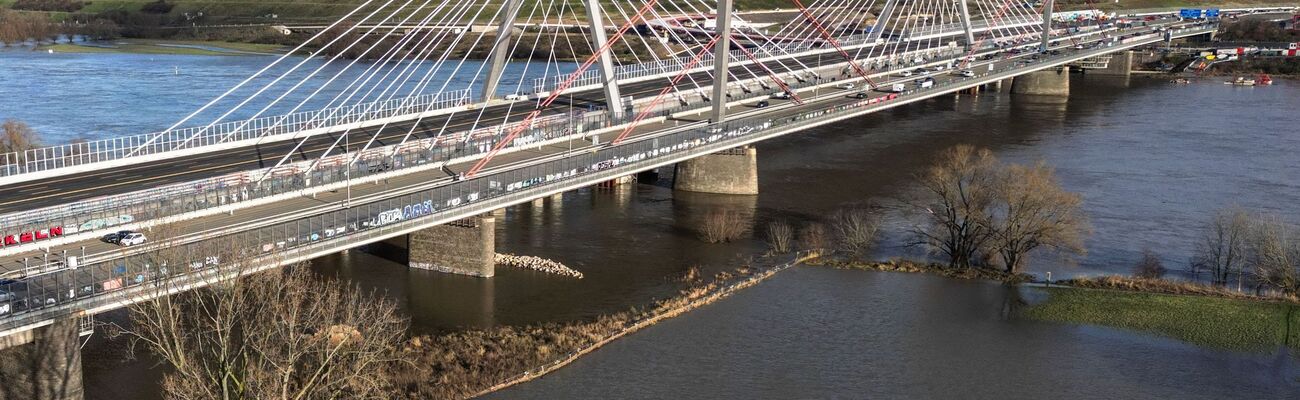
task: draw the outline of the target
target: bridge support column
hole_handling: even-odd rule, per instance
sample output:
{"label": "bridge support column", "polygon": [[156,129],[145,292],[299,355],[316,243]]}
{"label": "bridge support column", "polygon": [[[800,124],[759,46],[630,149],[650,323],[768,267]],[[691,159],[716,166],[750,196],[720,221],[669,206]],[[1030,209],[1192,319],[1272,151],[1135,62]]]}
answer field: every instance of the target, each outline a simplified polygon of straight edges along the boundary
{"label": "bridge support column", "polygon": [[752,147],[742,147],[695,158],[677,164],[673,185],[675,190],[691,192],[744,195],[758,195],[757,151]]}
{"label": "bridge support column", "polygon": [[0,390],[0,398],[48,400],[78,400],[84,398],[79,320],[74,317],[57,320],[51,325],[16,335],[26,337],[8,337],[3,340],[16,343],[31,342],[5,349],[0,354],[0,378],[4,383],[4,388]]}
{"label": "bridge support column", "polygon": [[1106,69],[1099,69],[1085,70],[1087,74],[1118,76],[1130,76],[1135,53],[1131,51],[1126,51],[1112,55]]}
{"label": "bridge support column", "polygon": [[408,236],[409,265],[414,268],[481,277],[494,277],[495,235],[495,216],[488,216],[470,218],[414,232]]}
{"label": "bridge support column", "polygon": [[598,65],[603,81],[607,107],[612,116],[620,116],[624,113],[624,109],[609,50],[600,51],[608,40],[605,30],[602,11],[598,0],[586,0],[585,4],[591,32],[592,48],[599,52],[598,59]]}
{"label": "bridge support column", "polygon": [[509,54],[514,22],[521,6],[522,0],[507,0],[504,6],[505,12],[496,34],[496,40],[494,44],[481,98],[481,102],[488,102],[495,97],[498,85],[504,68],[511,55]]}
{"label": "bridge support column", "polygon": [[1052,17],[1054,4],[1054,0],[1043,0],[1042,29],[1040,51],[1043,52],[1047,52],[1050,48]]}
{"label": "bridge support column", "polygon": [[1013,78],[1011,91],[1013,94],[1069,96],[1069,67],[1061,67],[1059,70],[1055,69],[1048,69],[1030,73]]}
{"label": "bridge support column", "polygon": [[724,121],[726,111],[730,52],[731,18],[732,0],[717,0],[717,5],[715,21],[715,34],[720,38],[714,46],[714,66],[712,95],[711,99],[712,105],[711,122],[718,123]]}
{"label": "bridge support column", "polygon": [[967,0],[957,0],[961,16],[961,22],[963,26],[965,39],[966,43],[964,48],[969,52],[973,47],[975,42],[970,17]]}
{"label": "bridge support column", "polygon": [[869,38],[868,42],[873,42],[882,38],[889,19],[891,18],[895,8],[900,0],[886,0],[881,12],[876,19],[876,23],[873,25],[872,30],[869,34]]}

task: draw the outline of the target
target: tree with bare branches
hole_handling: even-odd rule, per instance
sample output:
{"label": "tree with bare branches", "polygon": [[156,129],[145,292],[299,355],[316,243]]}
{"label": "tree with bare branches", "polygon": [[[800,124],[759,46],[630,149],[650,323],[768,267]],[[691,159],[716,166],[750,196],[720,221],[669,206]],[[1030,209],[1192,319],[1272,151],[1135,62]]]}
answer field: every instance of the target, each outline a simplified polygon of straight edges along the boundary
{"label": "tree with bare branches", "polygon": [[32,149],[40,146],[40,142],[38,134],[25,123],[11,119],[7,119],[0,127],[0,153],[19,152]]}
{"label": "tree with bare branches", "polygon": [[767,242],[770,248],[774,253],[781,254],[790,252],[794,236],[794,228],[787,222],[782,220],[780,221],[774,221],[769,223],[766,228],[766,234]]}
{"label": "tree with bare branches", "polygon": [[[397,314],[395,304],[347,285],[314,277],[304,264],[255,273],[247,269],[261,261],[247,255],[241,246],[186,250],[171,246],[148,259],[163,278],[130,308],[129,324],[112,328],[112,334],[129,338],[133,352],[147,351],[171,367],[162,384],[165,397],[177,399],[255,399],[392,398],[398,393],[388,379],[407,327],[405,319]],[[174,274],[187,262],[178,262],[182,253],[198,253],[218,258],[221,267],[214,273],[195,279],[197,272]],[[207,287],[167,296],[196,279],[206,279]],[[236,279],[225,279],[231,272],[241,276]],[[154,231],[155,238],[169,237]]]}
{"label": "tree with bare branches", "polygon": [[1226,285],[1234,272],[1240,282],[1246,269],[1249,236],[1251,232],[1251,217],[1246,211],[1238,207],[1231,207],[1218,211],[1207,225],[1202,236],[1198,242],[1190,266],[1193,272],[1204,271],[1209,272],[1213,284],[1221,286]]}
{"label": "tree with bare branches", "polygon": [[811,251],[820,251],[826,249],[828,245],[826,229],[824,224],[817,222],[808,222],[799,230],[799,240],[801,249]]}
{"label": "tree with bare branches", "polygon": [[988,211],[994,200],[997,177],[997,161],[990,151],[967,145],[959,145],[944,151],[937,162],[918,177],[918,181],[924,190],[922,197],[914,206],[923,221],[912,230],[917,239],[911,244],[924,246],[946,257],[950,267],[969,267],[981,263],[992,233],[988,228]]}
{"label": "tree with bare branches", "polygon": [[866,254],[874,247],[880,228],[879,217],[866,207],[855,207],[840,210],[834,213],[830,220],[830,225],[834,233],[838,249],[855,258]]}
{"label": "tree with bare branches", "polygon": [[1249,241],[1250,258],[1258,284],[1257,291],[1265,284],[1285,294],[1293,296],[1300,294],[1300,227],[1283,221],[1279,216],[1261,216],[1253,226]]}
{"label": "tree with bare branches", "polygon": [[1143,250],[1141,260],[1135,265],[1133,274],[1139,278],[1154,279],[1161,279],[1167,271],[1160,259],[1151,249],[1148,248]]}
{"label": "tree with bare branches", "polygon": [[984,221],[990,234],[989,247],[1000,257],[1007,272],[1020,272],[1029,253],[1039,249],[1049,249],[1062,254],[1083,254],[1085,250],[1083,241],[1090,231],[1086,216],[1082,212],[1082,199],[1080,195],[1065,190],[1058,182],[1051,167],[1041,161],[1031,166],[1009,165],[999,171],[994,192],[994,201]]}

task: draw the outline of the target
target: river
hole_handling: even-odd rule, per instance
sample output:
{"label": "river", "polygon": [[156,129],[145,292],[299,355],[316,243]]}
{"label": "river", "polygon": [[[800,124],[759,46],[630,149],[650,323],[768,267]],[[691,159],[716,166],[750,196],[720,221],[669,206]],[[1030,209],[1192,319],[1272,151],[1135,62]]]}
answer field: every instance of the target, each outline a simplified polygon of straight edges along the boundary
{"label": "river", "polygon": [[[665,297],[679,288],[674,279],[693,265],[711,271],[728,268],[763,250],[757,238],[717,246],[700,242],[693,231],[706,210],[726,208],[752,216],[756,227],[776,219],[807,221],[853,203],[877,203],[890,218],[876,257],[924,255],[903,245],[908,224],[900,203],[915,193],[911,177],[946,147],[966,142],[991,148],[1003,161],[1052,163],[1066,189],[1081,192],[1094,229],[1085,256],[1070,261],[1046,254],[1031,261],[1030,272],[1067,276],[1128,272],[1144,248],[1151,248],[1171,270],[1184,268],[1199,229],[1214,210],[1233,204],[1294,217],[1300,209],[1300,143],[1294,111],[1300,109],[1300,82],[1281,80],[1274,87],[1231,87],[1209,78],[1178,86],[1160,79],[1075,76],[1069,101],[989,93],[937,99],[759,144],[760,195],[754,198],[674,194],[666,182],[567,192],[562,200],[513,207],[498,224],[497,251],[553,258],[585,273],[586,279],[574,280],[500,268],[496,278],[484,280],[406,269],[402,250],[379,245],[318,259],[314,268],[324,275],[344,277],[397,299],[418,332],[587,318]],[[1002,317],[1009,291],[996,284],[952,281],[924,276],[798,268],[737,296],[622,340],[549,377],[500,393],[501,398],[925,397],[1180,398],[1294,398],[1300,395],[1300,370],[1294,355],[1221,352],[1123,330],[1019,321]],[[265,57],[71,55],[1,52],[0,118],[19,118],[62,139],[86,132],[136,133],[160,130],[271,60]],[[86,380],[90,398],[146,398],[156,392],[157,370],[142,362],[122,363],[119,345],[96,339],[85,351]],[[196,88],[192,94],[171,88],[180,85]],[[176,70],[191,74],[183,79],[168,76]]]}

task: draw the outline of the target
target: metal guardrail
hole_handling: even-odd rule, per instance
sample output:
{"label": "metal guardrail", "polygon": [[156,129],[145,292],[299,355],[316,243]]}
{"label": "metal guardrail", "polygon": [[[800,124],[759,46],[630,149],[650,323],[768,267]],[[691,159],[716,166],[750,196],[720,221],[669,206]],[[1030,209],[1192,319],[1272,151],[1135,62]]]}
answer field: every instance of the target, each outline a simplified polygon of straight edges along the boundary
{"label": "metal guardrail", "polygon": [[[555,160],[512,169],[396,197],[327,212],[287,222],[273,224],[199,242],[180,245],[178,251],[169,251],[180,259],[160,259],[157,254],[139,254],[42,275],[30,279],[0,284],[0,330],[12,329],[80,310],[95,308],[95,301],[121,301],[133,291],[143,291],[160,282],[182,284],[221,274],[230,268],[213,250],[237,246],[238,253],[276,262],[320,253],[362,241],[415,230],[437,221],[448,221],[521,202],[561,189],[618,177],[670,161],[714,153],[763,136],[783,134],[820,119],[837,119],[868,112],[870,107],[886,107],[898,102],[888,97],[880,97],[798,113],[777,119],[760,116],[694,127],[593,152],[578,152]],[[1028,69],[1013,65],[961,80],[944,82],[929,88],[907,91],[903,95],[942,94],[952,87],[1014,76],[1017,69]],[[1037,62],[1041,68],[1064,63],[1076,55],[1049,56]],[[1173,31],[1189,35],[1213,31],[1206,28]],[[1164,36],[1150,33],[1139,37],[1149,40]]]}
{"label": "metal guardrail", "polygon": [[352,105],[237,121],[232,121],[206,126],[193,127],[161,132],[74,143],[10,153],[0,154],[0,177],[4,177],[90,164],[132,157],[141,157],[180,150],[193,149],[271,136],[296,133],[305,130],[350,124],[421,113],[465,105],[470,102],[469,89]]}

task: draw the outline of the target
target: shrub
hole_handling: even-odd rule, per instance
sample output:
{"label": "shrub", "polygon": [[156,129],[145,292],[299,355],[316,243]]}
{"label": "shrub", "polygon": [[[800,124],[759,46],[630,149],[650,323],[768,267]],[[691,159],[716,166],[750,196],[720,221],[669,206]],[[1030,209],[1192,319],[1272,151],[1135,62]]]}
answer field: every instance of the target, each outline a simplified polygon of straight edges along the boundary
{"label": "shrub", "polygon": [[706,217],[700,231],[700,235],[701,239],[708,243],[718,243],[729,242],[739,238],[746,233],[749,229],[744,217],[739,213],[732,211],[712,211]]}
{"label": "shrub", "polygon": [[11,5],[11,9],[20,10],[54,12],[74,12],[82,9],[85,5],[83,1],[67,0],[17,0]]}
{"label": "shrub", "polygon": [[1158,257],[1149,249],[1144,249],[1142,259],[1135,265],[1133,274],[1137,277],[1148,279],[1160,279],[1167,271]]}
{"label": "shrub", "polygon": [[775,221],[769,223],[766,230],[767,242],[772,251],[779,254],[788,253],[791,249],[794,236],[794,231],[792,226],[788,223],[784,221]]}
{"label": "shrub", "polygon": [[141,11],[145,13],[156,14],[165,14],[170,13],[174,6],[173,4],[169,4],[164,0],[159,0],[142,5]]}

